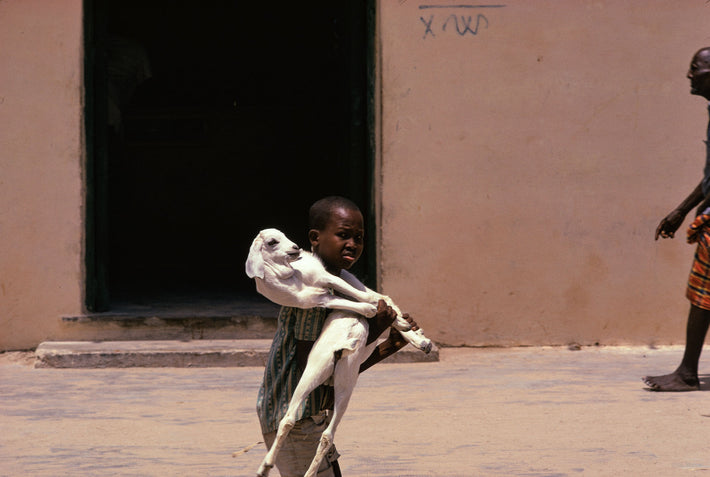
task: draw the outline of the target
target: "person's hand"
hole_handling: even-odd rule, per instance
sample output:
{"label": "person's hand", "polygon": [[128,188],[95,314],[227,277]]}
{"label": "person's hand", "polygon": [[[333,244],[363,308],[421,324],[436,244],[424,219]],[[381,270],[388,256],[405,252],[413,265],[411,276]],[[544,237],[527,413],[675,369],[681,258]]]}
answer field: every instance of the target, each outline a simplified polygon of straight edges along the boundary
{"label": "person's hand", "polygon": [[369,319],[369,330],[367,344],[371,343],[379,337],[393,322],[396,318],[396,312],[389,306],[388,306],[384,300],[379,300],[377,307],[377,312],[375,316]]}
{"label": "person's hand", "polygon": [[675,233],[682,223],[685,217],[683,213],[676,209],[666,216],[660,223],[656,230],[655,236],[655,240],[658,240],[659,236],[663,238],[673,238]]}
{"label": "person's hand", "polygon": [[[407,342],[399,332],[394,328],[390,328],[390,334],[388,340],[395,351],[400,349],[406,346]],[[408,314],[403,314],[402,316],[410,325],[412,331],[418,331],[419,327],[414,319]]]}

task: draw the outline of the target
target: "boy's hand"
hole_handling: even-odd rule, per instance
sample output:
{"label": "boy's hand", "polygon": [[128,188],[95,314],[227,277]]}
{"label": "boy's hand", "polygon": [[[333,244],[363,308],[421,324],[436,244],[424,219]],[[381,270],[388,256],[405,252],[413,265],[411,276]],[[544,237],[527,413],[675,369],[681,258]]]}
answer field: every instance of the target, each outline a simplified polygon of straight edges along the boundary
{"label": "boy's hand", "polygon": [[396,317],[396,312],[389,306],[388,306],[384,300],[379,300],[377,307],[377,312],[375,316],[369,319],[369,331],[367,340],[367,344],[371,343],[375,340],[392,324]]}
{"label": "boy's hand", "polygon": [[[391,327],[390,334],[388,340],[394,349],[392,353],[406,346],[407,342],[397,330]],[[415,321],[411,318],[409,314],[403,314],[402,316],[410,325],[412,331],[416,331],[420,328]]]}

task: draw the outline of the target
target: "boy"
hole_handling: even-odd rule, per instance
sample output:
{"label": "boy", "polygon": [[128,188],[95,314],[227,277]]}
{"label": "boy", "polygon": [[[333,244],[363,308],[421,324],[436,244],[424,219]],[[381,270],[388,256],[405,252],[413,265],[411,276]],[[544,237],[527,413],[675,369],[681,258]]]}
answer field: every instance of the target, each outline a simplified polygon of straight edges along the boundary
{"label": "boy", "polygon": [[[270,448],[275,438],[278,425],[287,410],[291,397],[306,364],[309,351],[318,337],[328,311],[323,308],[302,309],[283,307],[279,314],[277,329],[271,348],[257,400],[257,410],[266,446]],[[356,204],[342,197],[330,196],[315,202],[309,210],[309,239],[312,251],[322,260],[328,272],[338,276],[342,270],[348,270],[359,258],[363,250],[364,227],[362,214]],[[314,456],[321,435],[327,426],[330,418],[328,410],[332,408],[332,388],[320,386],[310,394],[302,406],[297,421],[276,459],[276,465],[282,477],[303,476]],[[389,338],[377,347],[361,367],[360,372],[402,348],[406,343],[399,333],[391,328]],[[395,319],[395,312],[383,301],[379,301],[377,315],[369,320],[368,344],[380,336]],[[318,475],[337,477],[341,475],[337,460],[338,455],[334,445],[320,467]],[[412,319],[405,315],[414,330],[418,328]]]}

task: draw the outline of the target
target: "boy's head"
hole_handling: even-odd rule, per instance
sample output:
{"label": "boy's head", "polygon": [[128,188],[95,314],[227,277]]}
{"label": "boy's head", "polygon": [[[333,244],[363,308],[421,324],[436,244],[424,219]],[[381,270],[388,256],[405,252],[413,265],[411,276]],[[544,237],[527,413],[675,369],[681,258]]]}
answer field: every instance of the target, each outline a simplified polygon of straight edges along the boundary
{"label": "boy's head", "polygon": [[693,57],[687,76],[691,83],[691,94],[698,95],[710,100],[710,48],[706,47],[699,50]]}
{"label": "boy's head", "polygon": [[364,222],[362,214],[355,203],[343,197],[335,196],[330,196],[315,202],[309,210],[309,237],[312,251],[320,257],[329,272],[338,275],[342,269],[348,269],[358,260],[362,253],[364,245]]}

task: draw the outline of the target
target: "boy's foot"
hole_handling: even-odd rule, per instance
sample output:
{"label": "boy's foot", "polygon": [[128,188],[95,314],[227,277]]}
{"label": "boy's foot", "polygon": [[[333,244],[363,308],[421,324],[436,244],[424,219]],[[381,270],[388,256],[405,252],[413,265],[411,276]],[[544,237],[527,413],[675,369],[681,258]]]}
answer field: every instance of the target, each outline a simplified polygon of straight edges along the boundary
{"label": "boy's foot", "polygon": [[647,376],[642,379],[647,386],[653,391],[664,392],[678,392],[695,391],[699,390],[699,381],[697,377],[691,376],[684,376],[676,372],[667,375],[659,376]]}

